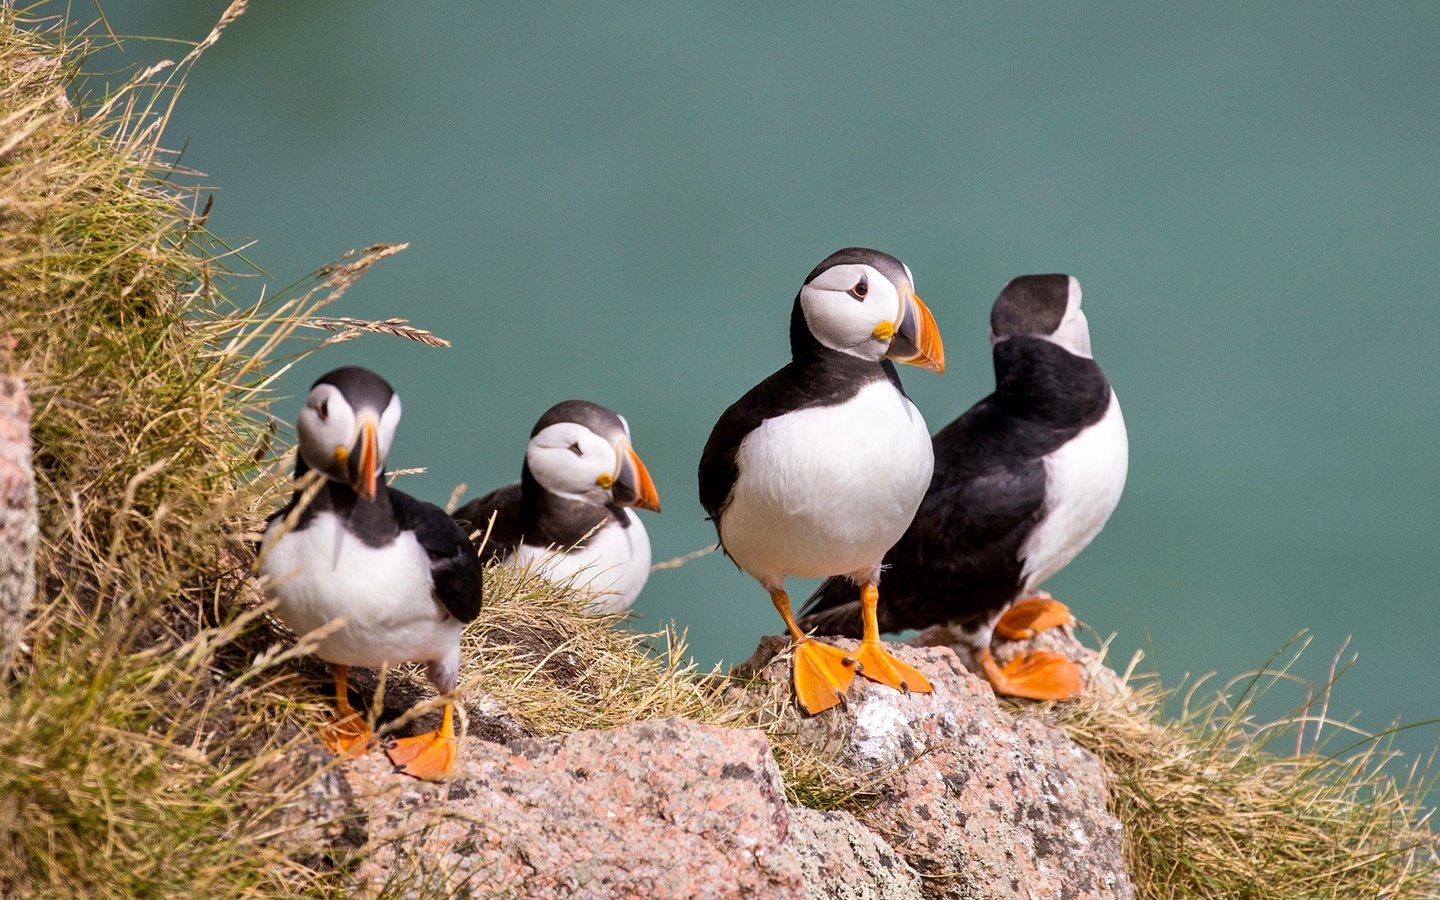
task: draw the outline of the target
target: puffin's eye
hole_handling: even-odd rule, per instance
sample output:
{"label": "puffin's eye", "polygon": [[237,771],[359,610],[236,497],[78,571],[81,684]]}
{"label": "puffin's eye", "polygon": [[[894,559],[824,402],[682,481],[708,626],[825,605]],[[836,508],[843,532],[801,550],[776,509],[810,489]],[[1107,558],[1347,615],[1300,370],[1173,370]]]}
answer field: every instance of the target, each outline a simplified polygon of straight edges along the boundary
{"label": "puffin's eye", "polygon": [[867,277],[862,275],[861,279],[847,292],[858,301],[863,301],[866,297],[868,293],[868,281]]}
{"label": "puffin's eye", "polygon": [[584,454],[578,442],[573,442],[569,445],[568,449],[576,455],[582,458]]}
{"label": "puffin's eye", "polygon": [[315,408],[320,420],[323,422],[328,419],[328,399],[319,403]]}

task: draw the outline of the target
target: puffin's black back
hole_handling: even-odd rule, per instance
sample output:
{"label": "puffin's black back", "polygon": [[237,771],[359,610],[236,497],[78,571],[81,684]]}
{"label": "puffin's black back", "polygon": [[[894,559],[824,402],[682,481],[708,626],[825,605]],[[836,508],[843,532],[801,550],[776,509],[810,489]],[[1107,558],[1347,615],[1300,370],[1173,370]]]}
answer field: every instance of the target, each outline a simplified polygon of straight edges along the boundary
{"label": "puffin's black back", "polygon": [[[879,629],[887,632],[951,622],[966,627],[980,624],[1018,597],[1023,575],[1022,545],[1044,512],[1046,480],[1044,458],[1103,417],[1110,402],[1110,385],[1097,364],[1039,337],[1017,336],[996,343],[994,350],[997,389],[934,436],[935,468],[931,484],[910,528],[885,557],[879,611]],[[861,636],[858,588],[842,577],[825,581],[802,609],[801,627],[822,633]]]}

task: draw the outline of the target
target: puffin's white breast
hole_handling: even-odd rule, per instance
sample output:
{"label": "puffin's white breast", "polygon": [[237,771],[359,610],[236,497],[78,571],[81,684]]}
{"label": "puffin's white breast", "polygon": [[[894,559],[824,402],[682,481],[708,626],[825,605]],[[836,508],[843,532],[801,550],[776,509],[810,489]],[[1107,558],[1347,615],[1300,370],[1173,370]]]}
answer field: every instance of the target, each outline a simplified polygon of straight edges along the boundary
{"label": "puffin's white breast", "polygon": [[768,419],[742,441],[737,458],[738,473],[729,504],[721,515],[720,532],[726,550],[744,570],[769,586],[788,576],[819,577],[842,574],[871,574],[911,522],[929,484],[933,468],[933,449],[924,420],[913,404],[885,380],[865,386],[854,398],[835,406],[807,408]]}
{"label": "puffin's white breast", "polygon": [[1046,495],[1044,516],[1022,546],[1021,557],[1025,564],[1023,590],[1027,594],[1058,572],[1086,547],[1100,531],[1116,507],[1122,494],[1128,471],[1128,437],[1117,397],[1112,390],[1109,407],[1101,420],[1046,457]]}
{"label": "puffin's white breast", "polygon": [[611,519],[585,542],[585,546],[571,549],[544,547],[523,544],[504,561],[505,566],[531,567],[552,582],[573,586],[592,595],[590,607],[596,613],[621,612],[631,607],[648,579],[651,562],[651,548],[647,533],[640,519],[632,510],[626,508],[621,511],[630,519],[628,529]]}
{"label": "puffin's white breast", "polygon": [[457,647],[462,627],[434,598],[429,558],[412,533],[402,531],[395,541],[382,548],[371,548],[345,530],[333,512],[318,513],[305,528],[274,539],[281,525],[278,521],[266,532],[261,573],[267,577],[267,593],[277,601],[277,615],[298,637],[342,618],[345,623],[320,641],[315,651],[321,658],[336,664],[370,667],[412,661],[429,662],[442,660]]}

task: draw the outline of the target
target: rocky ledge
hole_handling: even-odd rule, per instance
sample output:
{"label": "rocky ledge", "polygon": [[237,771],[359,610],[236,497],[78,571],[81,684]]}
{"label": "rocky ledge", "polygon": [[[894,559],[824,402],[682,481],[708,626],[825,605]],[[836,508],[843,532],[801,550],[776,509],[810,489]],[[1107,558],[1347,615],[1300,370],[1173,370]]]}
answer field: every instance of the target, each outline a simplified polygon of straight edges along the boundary
{"label": "rocky ledge", "polygon": [[[936,687],[932,695],[907,695],[857,678],[846,705],[809,718],[787,706],[772,730],[868,786],[856,814],[790,805],[767,734],[670,719],[543,739],[465,740],[452,782],[432,786],[397,776],[380,753],[332,763],[317,749],[315,763],[323,772],[311,785],[309,807],[292,820],[291,834],[330,861],[359,860],[352,870],[362,894],[559,896],[914,898],[1126,898],[1134,895],[1122,860],[1120,823],[1106,810],[1106,789],[1098,759],[1035,715],[1008,712],[948,647],[899,647],[896,654],[925,672]],[[789,691],[784,639],[766,638],[753,658],[731,673],[735,701],[769,709]]]}

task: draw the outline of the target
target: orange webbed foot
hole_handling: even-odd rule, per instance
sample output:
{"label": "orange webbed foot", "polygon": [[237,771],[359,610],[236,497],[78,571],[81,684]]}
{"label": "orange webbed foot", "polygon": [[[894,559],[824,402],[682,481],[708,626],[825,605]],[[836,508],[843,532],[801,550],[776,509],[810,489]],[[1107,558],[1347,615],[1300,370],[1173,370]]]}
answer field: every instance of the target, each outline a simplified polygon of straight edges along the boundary
{"label": "orange webbed foot", "polygon": [[933,688],[928,679],[916,669],[903,662],[886,650],[883,642],[876,640],[864,640],[853,654],[861,675],[871,680],[906,692],[925,693],[932,692]]}
{"label": "orange webbed foot", "polygon": [[1046,594],[1042,594],[1021,600],[1011,606],[994,626],[994,635],[1004,640],[1025,640],[1033,637],[1040,631],[1063,626],[1074,627],[1076,619],[1068,607]]}
{"label": "orange webbed foot", "polygon": [[453,702],[445,702],[441,726],[435,731],[407,738],[394,738],[387,740],[385,748],[387,755],[396,768],[397,772],[424,780],[438,781],[447,778],[452,771],[456,756],[458,743],[453,724]]}
{"label": "orange webbed foot", "polygon": [[1076,697],[1083,689],[1083,673],[1080,666],[1058,653],[1040,650],[1012,659],[1003,669],[996,663],[990,649],[980,651],[978,658],[987,679],[998,694],[1036,700],[1061,700]]}
{"label": "orange webbed foot", "polygon": [[350,709],[339,714],[321,729],[321,739],[325,747],[337,755],[347,757],[363,754],[369,747],[376,737],[363,717],[356,710]]}
{"label": "orange webbed foot", "polygon": [[841,703],[855,675],[854,660],[842,650],[807,637],[793,645],[792,677],[795,693],[800,706],[808,714],[816,714]]}
{"label": "orange webbed foot", "polygon": [[457,740],[453,734],[447,736],[438,730],[408,738],[391,739],[386,746],[386,753],[398,772],[424,780],[439,781],[448,776],[453,768],[457,750]]}

